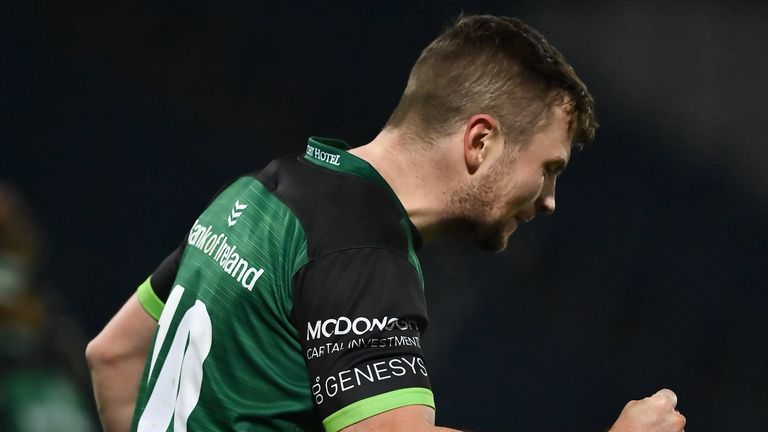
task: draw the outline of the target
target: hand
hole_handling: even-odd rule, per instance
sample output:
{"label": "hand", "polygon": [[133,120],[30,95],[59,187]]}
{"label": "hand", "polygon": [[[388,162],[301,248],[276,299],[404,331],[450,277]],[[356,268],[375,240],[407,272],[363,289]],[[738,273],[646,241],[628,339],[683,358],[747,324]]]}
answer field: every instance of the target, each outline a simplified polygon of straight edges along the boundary
{"label": "hand", "polygon": [[609,432],[683,432],[686,421],[685,417],[676,410],[677,396],[671,390],[663,389],[652,396],[638,401],[630,401],[623,410]]}

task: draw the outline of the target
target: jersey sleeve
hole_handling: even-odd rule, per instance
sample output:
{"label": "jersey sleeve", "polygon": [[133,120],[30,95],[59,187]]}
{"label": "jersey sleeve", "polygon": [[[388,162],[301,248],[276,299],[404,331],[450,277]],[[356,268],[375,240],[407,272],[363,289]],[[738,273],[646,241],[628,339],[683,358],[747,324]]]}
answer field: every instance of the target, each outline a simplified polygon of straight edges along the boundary
{"label": "jersey sleeve", "polygon": [[312,397],[327,431],[336,431],[376,414],[407,405],[425,405],[434,408],[434,401],[421,348],[421,336],[428,323],[423,289],[417,271],[405,257],[391,250],[378,248],[356,248],[333,253],[306,264],[294,276],[292,320],[297,328],[309,375]]}
{"label": "jersey sleeve", "polygon": [[[185,235],[179,247],[166,257],[157,268],[137,289],[137,296],[141,305],[149,315],[158,320],[170,292],[177,273],[182,256],[187,243],[188,236]],[[208,204],[209,206],[215,199],[219,195],[237,179],[233,179],[221,188],[217,192]]]}
{"label": "jersey sleeve", "polygon": [[137,289],[137,296],[140,303],[147,313],[158,321],[164,305],[164,304],[170,292],[178,270],[180,260],[183,253],[186,242],[183,242],[178,248],[165,258],[157,268]]}

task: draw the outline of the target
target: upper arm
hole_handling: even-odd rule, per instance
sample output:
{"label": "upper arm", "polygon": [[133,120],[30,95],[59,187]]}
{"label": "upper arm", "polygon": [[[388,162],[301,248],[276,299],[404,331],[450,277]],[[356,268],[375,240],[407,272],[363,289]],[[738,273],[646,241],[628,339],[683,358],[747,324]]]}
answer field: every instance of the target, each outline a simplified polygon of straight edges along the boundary
{"label": "upper arm", "polygon": [[136,361],[144,361],[153,337],[161,311],[177,272],[181,256],[184,250],[185,242],[166,257],[148,279],[138,287],[137,292],[133,294],[95,339],[90,342],[86,350],[86,356],[91,363],[98,361],[102,363],[128,359],[136,357]]}
{"label": "upper arm", "polygon": [[146,357],[157,323],[144,309],[139,302],[138,297],[135,293],[129,299],[96,337],[87,345],[86,356],[93,367],[94,362],[111,363],[128,359],[134,358],[138,361],[143,361]]}
{"label": "upper arm", "polygon": [[356,248],[337,252],[308,263],[295,275],[292,319],[299,332],[299,339],[307,365],[313,399],[327,431],[336,431],[362,421],[402,407],[416,406],[433,411],[434,403],[426,366],[420,345],[421,335],[427,324],[426,307],[422,286],[417,272],[407,259],[396,252],[379,248]]}
{"label": "upper arm", "polygon": [[344,432],[385,431],[400,431],[419,432],[423,430],[429,430],[434,427],[435,417],[435,412],[433,408],[422,405],[410,405],[393,409],[367,418],[361,421],[343,429]]}

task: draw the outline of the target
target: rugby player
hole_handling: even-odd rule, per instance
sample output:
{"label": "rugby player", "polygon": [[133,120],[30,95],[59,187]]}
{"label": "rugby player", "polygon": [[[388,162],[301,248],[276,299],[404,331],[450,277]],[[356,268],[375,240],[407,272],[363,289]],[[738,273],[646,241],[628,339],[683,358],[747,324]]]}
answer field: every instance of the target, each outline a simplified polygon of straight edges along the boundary
{"label": "rugby player", "polygon": [[[572,149],[593,140],[596,126],[591,95],[565,59],[538,32],[515,18],[466,15],[436,38],[417,58],[401,100],[382,131],[370,143],[350,150],[338,140],[312,137],[303,155],[278,158],[262,170],[242,176],[223,189],[193,223],[181,245],[163,261],[87,348],[98,408],[105,430],[239,430],[418,431],[449,430],[434,427],[435,408],[420,340],[428,324],[421,269],[415,252],[423,242],[450,236],[487,250],[502,251],[518,225],[555,210],[555,182],[568,163]],[[628,403],[611,430],[615,432],[680,432],[686,420],[675,410],[676,395],[665,389],[646,399]]]}

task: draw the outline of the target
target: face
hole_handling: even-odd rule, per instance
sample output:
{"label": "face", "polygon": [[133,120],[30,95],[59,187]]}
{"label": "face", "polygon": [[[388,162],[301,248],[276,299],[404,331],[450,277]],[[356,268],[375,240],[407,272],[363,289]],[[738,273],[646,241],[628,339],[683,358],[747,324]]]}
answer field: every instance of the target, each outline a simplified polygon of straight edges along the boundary
{"label": "face", "polygon": [[549,122],[534,135],[528,143],[511,155],[503,152],[493,159],[487,160],[485,169],[478,171],[460,186],[452,206],[457,217],[452,231],[456,237],[486,250],[501,251],[506,248],[509,236],[515,231],[520,223],[532,220],[538,214],[552,214],[555,209],[555,185],[557,177],[565,168],[570,156],[572,137],[569,131],[569,115],[560,107],[553,107],[553,112]]}

